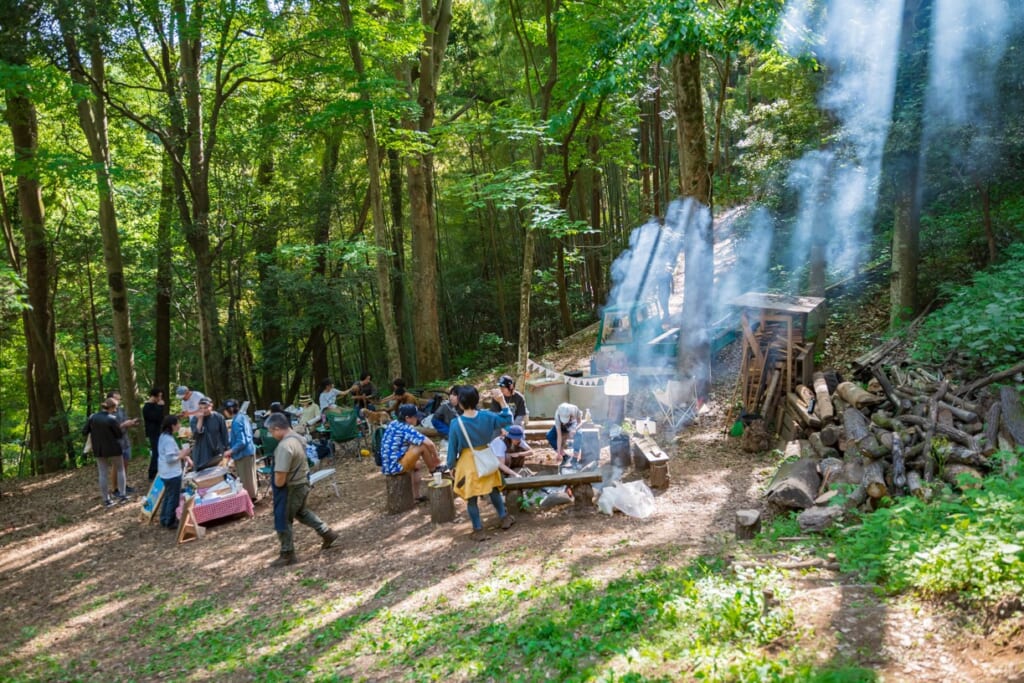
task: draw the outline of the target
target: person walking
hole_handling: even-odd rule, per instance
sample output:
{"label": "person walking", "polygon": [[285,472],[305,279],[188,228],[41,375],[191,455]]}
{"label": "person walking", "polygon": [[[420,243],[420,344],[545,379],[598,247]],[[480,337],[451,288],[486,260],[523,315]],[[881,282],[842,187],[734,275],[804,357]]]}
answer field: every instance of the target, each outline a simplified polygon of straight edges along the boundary
{"label": "person walking", "polygon": [[272,568],[295,564],[296,559],[292,526],[295,520],[311,528],[320,536],[322,550],[331,547],[338,538],[337,534],[311,510],[306,505],[310,489],[305,439],[292,430],[289,419],[283,414],[275,413],[268,416],[264,426],[278,443],[274,455],[274,473],[272,481],[274,517],[274,524],[280,544],[280,556],[270,564]]}
{"label": "person walking", "polygon": [[[114,415],[117,408],[117,401],[108,397],[101,405],[101,410],[91,416],[82,431],[83,436],[91,438],[92,451],[97,459],[99,488],[105,507],[111,507],[118,503],[126,501],[124,465],[121,444],[123,434],[120,424]],[[116,494],[111,496],[109,486],[108,475],[111,471],[116,472]]]}
{"label": "person walking", "polygon": [[506,427],[512,423],[512,416],[503,394],[497,389],[493,391],[492,397],[501,407],[501,412],[478,411],[479,393],[474,386],[461,386],[458,391],[459,406],[463,412],[450,427],[447,467],[454,470],[454,493],[465,500],[473,529],[471,539],[484,542],[488,537],[483,528],[478,503],[479,496],[488,496],[499,516],[501,529],[509,529],[514,523],[514,518],[507,513],[501,494],[502,482],[500,470],[481,477],[477,471],[473,450],[484,448]]}
{"label": "person walking", "polygon": [[119,390],[111,390],[107,395],[107,399],[113,399],[117,404],[114,414],[122,430],[122,435],[120,442],[123,460],[123,469],[125,480],[125,485],[124,490],[126,494],[133,494],[137,491],[127,483],[127,478],[128,464],[131,458],[131,442],[129,434],[129,429],[138,425],[139,421],[137,418],[129,419],[122,404],[122,398]]}
{"label": "person walking", "polygon": [[178,415],[166,415],[161,424],[161,431],[158,440],[158,474],[163,484],[164,490],[160,513],[160,523],[163,528],[175,530],[178,526],[176,512],[180,499],[183,471],[183,463],[192,466],[189,446],[180,447],[174,436],[179,424]]}
{"label": "person walking", "polygon": [[163,420],[167,413],[164,397],[164,390],[160,387],[153,387],[149,393],[148,400],[143,404],[142,411],[146,437],[149,439],[151,455],[148,471],[148,480],[153,481],[158,473],[158,459],[159,441],[162,431]]}
{"label": "person walking", "polygon": [[252,424],[244,413],[240,413],[238,400],[228,399],[221,410],[225,418],[231,420],[229,447],[223,456],[231,458],[240,481],[254,503],[257,499],[257,471],[255,459],[256,448],[254,442]]}

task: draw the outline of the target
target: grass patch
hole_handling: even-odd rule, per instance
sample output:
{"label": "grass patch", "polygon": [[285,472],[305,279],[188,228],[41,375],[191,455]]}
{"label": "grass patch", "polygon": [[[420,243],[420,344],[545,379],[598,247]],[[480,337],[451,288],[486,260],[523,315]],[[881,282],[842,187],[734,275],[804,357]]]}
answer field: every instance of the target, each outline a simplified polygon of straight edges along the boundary
{"label": "grass patch", "polygon": [[[966,602],[984,604],[994,602],[1003,596],[1024,594],[1024,464],[1018,461],[1005,476],[1001,474],[986,477],[982,489],[970,489],[958,496],[947,490],[930,504],[912,497],[898,499],[893,505],[864,516],[862,525],[845,534],[836,535],[835,553],[844,571],[858,571],[890,592],[910,590],[929,598],[955,594]],[[1002,457],[1010,457],[1009,452],[992,456],[997,466]]]}

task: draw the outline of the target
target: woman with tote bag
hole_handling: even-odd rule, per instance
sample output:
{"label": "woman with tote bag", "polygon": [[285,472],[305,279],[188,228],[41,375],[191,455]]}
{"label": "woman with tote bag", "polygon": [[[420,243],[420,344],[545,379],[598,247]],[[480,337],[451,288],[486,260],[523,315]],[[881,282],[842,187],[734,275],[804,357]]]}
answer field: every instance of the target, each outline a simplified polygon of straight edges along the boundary
{"label": "woman with tote bag", "polygon": [[[492,393],[501,408],[501,412],[478,411],[479,393],[474,386],[461,386],[458,391],[458,400],[463,414],[450,426],[447,465],[449,469],[454,469],[454,493],[465,500],[473,528],[472,538],[481,542],[489,537],[484,532],[478,504],[479,496],[489,496],[501,521],[501,529],[509,529],[515,520],[507,514],[501,494],[502,484],[501,475],[496,466],[492,470],[490,461],[495,459],[489,448],[490,442],[506,427],[512,423],[512,416],[504,397],[498,389]],[[488,473],[480,475],[480,469]]]}

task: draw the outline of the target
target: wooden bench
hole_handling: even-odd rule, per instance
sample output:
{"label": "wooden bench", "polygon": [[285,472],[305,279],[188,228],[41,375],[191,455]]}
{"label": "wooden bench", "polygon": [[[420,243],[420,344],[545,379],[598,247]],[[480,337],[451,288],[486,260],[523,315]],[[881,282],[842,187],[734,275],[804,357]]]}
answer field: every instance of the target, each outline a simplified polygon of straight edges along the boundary
{"label": "wooden bench", "polygon": [[563,486],[571,486],[576,508],[580,509],[591,506],[593,502],[593,491],[592,484],[602,481],[602,475],[596,471],[559,474],[549,474],[509,478],[504,483],[506,503],[509,513],[517,513],[520,509],[521,492],[528,489]]}
{"label": "wooden bench", "polygon": [[669,484],[668,473],[668,465],[669,457],[657,444],[652,438],[643,436],[633,438],[633,460],[634,468],[638,471],[650,470],[650,485],[652,489],[660,489],[667,488]]}

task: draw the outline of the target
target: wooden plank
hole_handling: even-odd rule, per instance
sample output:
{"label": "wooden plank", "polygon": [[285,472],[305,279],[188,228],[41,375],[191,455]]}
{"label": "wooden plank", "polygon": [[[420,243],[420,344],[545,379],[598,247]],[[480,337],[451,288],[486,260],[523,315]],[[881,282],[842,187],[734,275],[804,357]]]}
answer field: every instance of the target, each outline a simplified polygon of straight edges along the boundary
{"label": "wooden plank", "polygon": [[569,486],[575,484],[597,483],[602,480],[601,472],[581,472],[561,474],[537,475],[526,477],[507,478],[504,483],[504,489],[513,490],[559,486]]}
{"label": "wooden plank", "polygon": [[644,457],[648,464],[652,464],[662,462],[667,462],[669,458],[652,439],[644,437],[633,440],[640,452]]}
{"label": "wooden plank", "polygon": [[757,309],[790,314],[810,314],[825,302],[825,298],[780,295],[767,293],[747,292],[729,302],[732,306]]}

